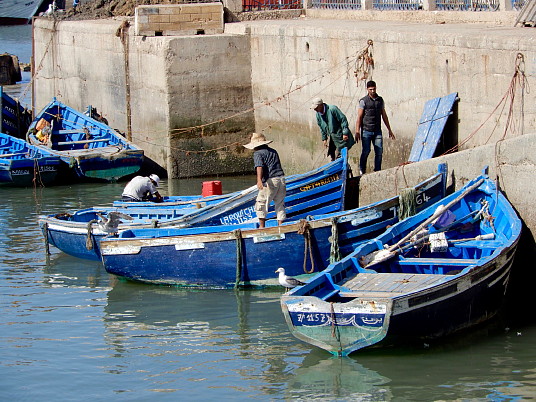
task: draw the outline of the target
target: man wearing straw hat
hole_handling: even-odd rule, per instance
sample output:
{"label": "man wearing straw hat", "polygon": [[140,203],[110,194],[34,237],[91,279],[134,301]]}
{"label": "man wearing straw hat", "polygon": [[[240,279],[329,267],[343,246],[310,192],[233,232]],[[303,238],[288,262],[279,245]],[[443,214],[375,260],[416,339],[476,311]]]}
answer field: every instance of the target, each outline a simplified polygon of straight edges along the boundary
{"label": "man wearing straw hat", "polygon": [[274,201],[277,218],[279,226],[286,218],[285,207],[284,201],[286,194],[286,185],[283,171],[277,151],[267,146],[273,141],[266,139],[262,133],[253,133],[250,142],[244,145],[245,148],[254,150],[253,156],[257,179],[257,185],[259,192],[256,200],[255,209],[259,222],[259,227],[264,228],[267,217],[268,209],[270,202]]}

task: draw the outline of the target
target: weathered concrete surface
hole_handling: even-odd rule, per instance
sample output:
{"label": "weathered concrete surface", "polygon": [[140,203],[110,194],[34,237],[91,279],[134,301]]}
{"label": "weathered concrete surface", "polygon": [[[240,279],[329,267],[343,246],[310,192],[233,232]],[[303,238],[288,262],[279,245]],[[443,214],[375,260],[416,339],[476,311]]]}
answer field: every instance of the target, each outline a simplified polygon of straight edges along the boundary
{"label": "weathered concrete surface", "polygon": [[[320,95],[327,103],[336,104],[346,113],[351,125],[355,125],[357,102],[366,92],[362,81],[358,84],[355,75],[357,56],[366,46],[369,39],[373,41],[374,68],[369,76],[378,83],[378,93],[384,97],[392,128],[397,136],[397,141],[385,140],[384,167],[396,166],[408,159],[424,104],[427,100],[454,92],[459,93],[459,141],[465,149],[502,139],[510,104],[500,104],[509,88],[516,69],[516,55],[522,54],[525,62],[523,68],[530,87],[536,75],[536,30],[528,28],[519,28],[482,24],[430,24],[413,22],[299,19],[280,21],[251,21],[226,25],[226,33],[251,33],[252,85],[257,130],[263,130],[283,148],[283,163],[294,167],[309,164],[319,151],[319,136],[313,112],[309,108],[310,99]],[[536,92],[524,92],[524,132],[534,131],[536,124]],[[512,105],[516,121],[515,130],[509,130],[508,136],[521,135],[521,90],[518,82],[515,100]],[[360,148],[358,144],[351,152],[352,165],[356,167]],[[422,13],[407,13],[418,17]]]}
{"label": "weathered concrete surface", "polygon": [[479,175],[485,166],[489,166],[489,176],[494,179],[498,179],[499,186],[518,213],[533,239],[536,232],[536,210],[533,203],[536,198],[535,174],[536,170],[536,134],[528,134],[518,137],[440,157],[416,163],[401,166],[365,175],[360,178],[359,186],[360,192],[359,205],[365,205],[392,196],[399,194],[401,189],[414,185],[437,171],[438,163],[447,163],[449,174],[449,186],[459,189],[468,181]]}
{"label": "weathered concrete surface", "polygon": [[[83,111],[90,104],[97,107],[114,128],[131,135],[133,141],[144,149],[147,156],[167,170],[172,177],[188,177],[219,173],[251,172],[251,156],[234,144],[247,142],[254,125],[251,95],[249,37],[244,35],[180,36],[150,37],[134,36],[126,24],[127,18],[89,21],[64,21],[55,23],[51,19],[39,18],[34,21],[34,59],[36,75],[34,82],[34,108],[39,111],[53,96],[73,107]],[[178,130],[184,127],[194,127],[186,131]]]}

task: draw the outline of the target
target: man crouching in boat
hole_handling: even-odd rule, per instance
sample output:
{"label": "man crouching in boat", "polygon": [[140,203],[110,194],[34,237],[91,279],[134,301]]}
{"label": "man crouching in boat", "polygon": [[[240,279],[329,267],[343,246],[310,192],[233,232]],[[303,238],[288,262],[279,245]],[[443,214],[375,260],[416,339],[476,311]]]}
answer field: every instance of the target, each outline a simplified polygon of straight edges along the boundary
{"label": "man crouching in boat", "polygon": [[264,229],[267,218],[269,204],[273,199],[275,206],[275,210],[279,226],[286,218],[284,199],[286,195],[286,185],[283,171],[277,151],[267,146],[273,141],[267,141],[263,134],[253,133],[251,139],[250,143],[243,145],[246,148],[255,150],[253,156],[257,179],[257,185],[259,192],[256,200],[255,209],[259,222],[259,227]]}
{"label": "man crouching in boat", "polygon": [[158,202],[163,202],[163,197],[159,193],[157,189],[160,179],[156,174],[151,174],[149,177],[139,176],[134,177],[125,187],[122,196],[122,201],[133,202],[149,201]]}

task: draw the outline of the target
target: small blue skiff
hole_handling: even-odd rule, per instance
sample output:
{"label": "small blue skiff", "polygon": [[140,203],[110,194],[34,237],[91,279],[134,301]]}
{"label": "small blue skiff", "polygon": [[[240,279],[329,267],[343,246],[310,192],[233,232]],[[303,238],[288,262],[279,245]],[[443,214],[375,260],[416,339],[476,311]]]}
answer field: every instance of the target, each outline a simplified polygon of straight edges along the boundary
{"label": "small blue skiff", "polygon": [[143,151],[107,125],[92,118],[60,102],[54,98],[36,117],[29,127],[27,138],[30,143],[61,158],[62,162],[61,180],[70,181],[74,180],[103,181],[113,181],[136,172],[140,169],[143,161]]}
{"label": "small blue skiff", "polygon": [[[293,335],[302,340],[340,356],[370,346],[435,338],[450,334],[488,320],[496,314],[503,301],[522,225],[515,211],[493,181],[483,174],[435,205],[393,226],[377,237],[357,247],[355,251],[305,283],[282,296],[281,303],[285,318]],[[288,270],[293,266],[281,264]]]}

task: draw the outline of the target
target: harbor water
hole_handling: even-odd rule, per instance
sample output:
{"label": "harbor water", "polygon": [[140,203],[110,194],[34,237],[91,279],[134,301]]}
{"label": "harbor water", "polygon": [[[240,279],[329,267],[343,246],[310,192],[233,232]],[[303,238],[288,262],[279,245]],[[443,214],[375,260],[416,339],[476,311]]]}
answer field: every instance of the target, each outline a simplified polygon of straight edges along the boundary
{"label": "harbor water", "polygon": [[[200,290],[142,284],[122,280],[107,273],[101,263],[76,259],[51,248],[49,257],[37,222],[38,215],[58,213],[99,205],[108,205],[120,195],[125,183],[109,183],[18,189],[0,188],[0,395],[1,401],[218,400],[291,400],[384,401],[503,401],[536,399],[536,324],[531,305],[517,303],[513,294],[509,306],[516,311],[515,316],[508,310],[486,325],[447,339],[359,351],[346,358],[336,358],[291,336],[280,309],[279,298],[284,289],[239,291],[227,290]],[[200,194],[203,180],[209,179],[163,180],[161,190],[164,195]],[[12,34],[7,27],[0,27],[0,51],[16,54],[30,42],[31,28],[26,35]],[[225,193],[254,185],[254,176],[220,178]],[[533,268],[534,262],[516,261],[516,273]]]}

